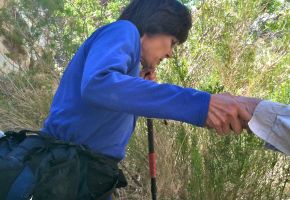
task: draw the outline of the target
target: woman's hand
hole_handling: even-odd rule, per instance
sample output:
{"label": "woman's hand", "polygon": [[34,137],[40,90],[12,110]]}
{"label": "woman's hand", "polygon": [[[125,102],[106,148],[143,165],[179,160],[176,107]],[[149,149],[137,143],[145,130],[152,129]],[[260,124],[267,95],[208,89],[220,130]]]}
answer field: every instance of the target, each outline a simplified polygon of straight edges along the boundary
{"label": "woman's hand", "polygon": [[153,67],[143,67],[143,68],[140,73],[140,77],[144,78],[146,80],[156,81],[156,71],[155,69],[157,68]]}
{"label": "woman's hand", "polygon": [[245,107],[242,103],[238,101],[236,97],[231,95],[227,93],[223,94],[215,94],[211,95],[211,98],[209,108],[208,116],[206,121],[206,125],[208,128],[212,128],[216,130],[219,135],[228,134],[231,130],[238,134],[240,134],[244,128],[243,121],[248,122],[251,118],[251,114]]}

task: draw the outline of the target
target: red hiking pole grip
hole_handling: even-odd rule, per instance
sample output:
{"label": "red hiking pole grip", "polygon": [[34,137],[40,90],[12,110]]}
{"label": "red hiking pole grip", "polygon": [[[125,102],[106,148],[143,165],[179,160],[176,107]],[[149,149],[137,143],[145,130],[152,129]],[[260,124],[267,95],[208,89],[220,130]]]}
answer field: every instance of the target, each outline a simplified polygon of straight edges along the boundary
{"label": "red hiking pole grip", "polygon": [[151,178],[156,178],[156,154],[154,153],[149,153],[149,160],[150,174]]}

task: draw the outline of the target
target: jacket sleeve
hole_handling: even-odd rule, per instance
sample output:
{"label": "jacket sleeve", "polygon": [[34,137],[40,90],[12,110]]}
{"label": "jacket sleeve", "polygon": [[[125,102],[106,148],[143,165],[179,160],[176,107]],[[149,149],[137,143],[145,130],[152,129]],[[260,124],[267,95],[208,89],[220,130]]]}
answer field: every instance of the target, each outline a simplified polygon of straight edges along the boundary
{"label": "jacket sleeve", "polygon": [[138,54],[140,51],[140,41],[139,34],[133,25],[126,23],[119,23],[118,25],[107,29],[102,32],[94,42],[89,51],[86,60],[82,79],[81,90],[82,98],[95,106],[99,106],[104,107],[112,111],[129,113],[134,115],[147,117],[177,120],[199,126],[203,126],[207,117],[208,109],[210,98],[210,94],[189,88],[185,88],[169,84],[160,84],[137,77],[127,75],[132,67],[140,67],[133,64],[140,61]]}

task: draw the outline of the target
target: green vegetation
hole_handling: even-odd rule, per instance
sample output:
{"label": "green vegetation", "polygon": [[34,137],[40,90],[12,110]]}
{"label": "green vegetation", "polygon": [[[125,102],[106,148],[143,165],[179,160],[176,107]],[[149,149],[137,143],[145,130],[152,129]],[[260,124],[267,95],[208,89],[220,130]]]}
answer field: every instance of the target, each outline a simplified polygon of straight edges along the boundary
{"label": "green vegetation", "polygon": [[[259,97],[290,104],[290,69],[289,38],[290,34],[289,1],[269,0],[217,0],[195,1],[181,1],[192,7],[193,25],[188,41],[183,45],[176,48],[174,58],[163,62],[158,71],[158,80],[208,91],[212,93],[229,92],[234,94]],[[96,1],[90,0],[9,0],[1,10],[0,17],[0,33],[5,36],[7,45],[11,51],[8,56],[20,65],[20,70],[0,75],[0,130],[25,128],[36,129],[40,127],[47,114],[53,94],[57,86],[61,73],[80,44],[97,28],[116,19],[127,0]],[[234,135],[219,137],[212,131],[194,127],[187,124],[170,121],[166,126],[162,120],[154,120],[155,125],[156,149],[158,158],[157,169],[157,178],[159,199],[202,199],[206,200],[217,199],[261,199],[269,200],[290,198],[290,172],[289,159],[282,155],[264,149],[263,142],[251,134]],[[147,159],[147,140],[145,120],[140,118],[137,128],[128,148],[128,154],[122,165],[130,183],[126,189],[118,190],[115,199],[150,199],[150,183]],[[28,59],[27,63],[23,63],[23,58]]]}

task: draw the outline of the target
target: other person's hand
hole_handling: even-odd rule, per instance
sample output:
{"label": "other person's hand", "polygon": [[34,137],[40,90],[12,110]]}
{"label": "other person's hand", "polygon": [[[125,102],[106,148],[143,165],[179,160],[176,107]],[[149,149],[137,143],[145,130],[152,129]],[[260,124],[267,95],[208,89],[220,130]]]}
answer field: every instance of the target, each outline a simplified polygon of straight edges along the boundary
{"label": "other person's hand", "polygon": [[[254,113],[256,107],[262,100],[258,98],[254,98],[241,96],[236,96],[235,98],[240,105],[251,114],[252,117]],[[251,132],[248,126],[248,122],[250,121],[242,121],[241,124],[242,122],[242,127],[247,129],[249,133],[250,132]]]}
{"label": "other person's hand", "polygon": [[246,109],[252,116],[254,112],[256,107],[262,100],[258,98],[247,97],[243,96],[235,96],[235,98],[239,104],[242,104],[245,109]]}

